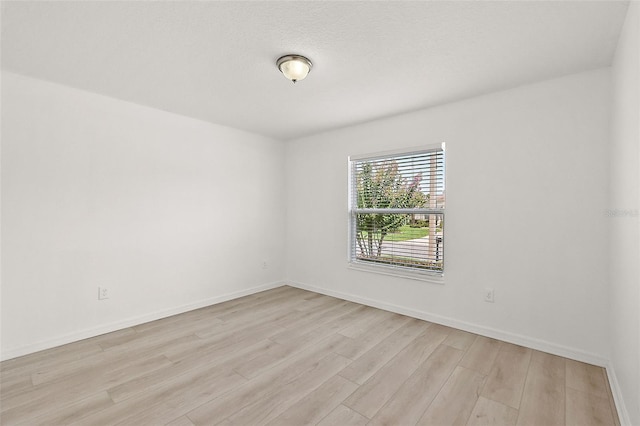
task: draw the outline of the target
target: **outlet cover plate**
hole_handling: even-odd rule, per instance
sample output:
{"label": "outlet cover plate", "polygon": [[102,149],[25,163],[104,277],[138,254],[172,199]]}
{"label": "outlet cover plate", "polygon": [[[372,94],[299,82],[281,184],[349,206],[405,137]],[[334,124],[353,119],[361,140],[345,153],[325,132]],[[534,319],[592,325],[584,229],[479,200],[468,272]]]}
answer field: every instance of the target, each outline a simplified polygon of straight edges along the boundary
{"label": "outlet cover plate", "polygon": [[490,303],[494,303],[494,289],[490,288],[485,288],[484,291],[484,299],[485,301]]}
{"label": "outlet cover plate", "polygon": [[108,288],[100,286],[99,288],[98,286],[98,300],[104,300],[109,298],[109,293]]}

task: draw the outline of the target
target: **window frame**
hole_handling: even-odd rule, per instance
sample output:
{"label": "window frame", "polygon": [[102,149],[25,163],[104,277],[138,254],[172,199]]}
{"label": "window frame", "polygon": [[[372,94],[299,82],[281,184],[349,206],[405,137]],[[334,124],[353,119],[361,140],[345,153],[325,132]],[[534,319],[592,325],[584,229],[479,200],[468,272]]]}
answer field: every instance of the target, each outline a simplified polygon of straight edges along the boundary
{"label": "window frame", "polygon": [[442,258],[443,262],[441,271],[437,271],[403,265],[395,265],[364,261],[356,259],[356,213],[379,213],[383,211],[390,213],[402,213],[435,214],[441,215],[444,222],[446,206],[435,209],[427,208],[413,209],[357,209],[354,205],[356,186],[355,166],[357,162],[368,160],[375,160],[420,154],[439,151],[443,152],[443,193],[446,201],[446,155],[445,142],[441,143],[358,155],[348,156],[348,234],[347,257],[348,265],[350,269],[406,278],[443,284],[446,259],[444,253],[445,230],[442,228]]}

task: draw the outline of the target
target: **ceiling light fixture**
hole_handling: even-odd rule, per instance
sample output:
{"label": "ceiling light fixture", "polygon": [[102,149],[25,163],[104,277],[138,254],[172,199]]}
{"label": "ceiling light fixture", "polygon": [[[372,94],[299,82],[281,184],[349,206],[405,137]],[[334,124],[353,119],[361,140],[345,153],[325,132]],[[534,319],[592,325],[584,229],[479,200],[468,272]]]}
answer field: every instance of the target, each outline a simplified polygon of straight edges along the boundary
{"label": "ceiling light fixture", "polygon": [[312,67],[312,62],[304,56],[291,54],[280,57],[277,61],[277,67],[283,74],[283,75],[294,83],[305,78],[306,78]]}

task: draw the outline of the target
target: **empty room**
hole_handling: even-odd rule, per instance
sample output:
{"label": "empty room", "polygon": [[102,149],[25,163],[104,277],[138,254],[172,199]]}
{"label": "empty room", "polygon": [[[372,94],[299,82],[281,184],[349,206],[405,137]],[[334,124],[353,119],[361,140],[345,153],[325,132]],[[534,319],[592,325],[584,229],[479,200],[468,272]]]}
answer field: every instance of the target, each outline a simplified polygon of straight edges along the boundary
{"label": "empty room", "polygon": [[640,1],[4,1],[0,9],[1,38],[0,417],[1,425],[399,425],[640,425]]}

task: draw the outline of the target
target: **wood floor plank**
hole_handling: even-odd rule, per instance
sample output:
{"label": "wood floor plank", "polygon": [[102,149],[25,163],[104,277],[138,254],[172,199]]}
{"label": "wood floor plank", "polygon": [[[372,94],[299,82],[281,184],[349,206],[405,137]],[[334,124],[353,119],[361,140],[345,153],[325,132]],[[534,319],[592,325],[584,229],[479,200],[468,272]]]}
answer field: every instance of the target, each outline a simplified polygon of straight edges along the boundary
{"label": "wood floor plank", "polygon": [[54,368],[59,365],[63,365],[78,361],[96,354],[102,352],[102,348],[91,339],[87,339],[81,341],[45,350],[24,356],[4,361],[0,363],[0,368],[3,380],[9,379],[18,376],[22,377],[32,374],[39,369]]}
{"label": "wood floor plank", "polygon": [[161,344],[168,340],[194,334],[197,332],[204,331],[215,327],[219,324],[224,324],[221,320],[211,317],[206,317],[175,323],[165,326],[139,332],[130,333],[99,343],[105,352],[123,350],[129,351],[139,345],[142,347]]}
{"label": "wood floor plank", "polygon": [[290,287],[284,286],[246,296],[184,313],[137,325],[132,327],[135,331],[139,332],[154,328],[164,329],[169,325],[178,322],[187,321],[194,316],[197,317],[204,315],[215,317],[231,311],[240,309],[247,310],[257,301],[268,300],[273,300],[280,297],[284,294],[289,294],[291,298],[299,295],[303,298],[308,292]]}
{"label": "wood floor plank", "polygon": [[[286,359],[326,338],[326,335],[315,334],[316,339],[309,338],[304,333],[293,339],[296,343],[284,345],[272,341],[272,345],[267,349],[261,351],[251,358],[247,358],[241,363],[232,365],[235,371],[247,378],[254,378]],[[349,339],[348,338],[334,334],[330,348],[333,352],[338,353],[337,348],[344,345],[344,341]],[[348,322],[349,316],[343,315],[334,319],[333,323]],[[352,312],[358,305],[352,304],[345,312]],[[313,332],[314,327],[311,327],[311,332]]]}
{"label": "wood floor plank", "polygon": [[522,351],[500,350],[497,355],[494,364],[483,389],[481,395],[485,397],[512,407],[519,410],[522,392],[527,374],[531,357],[531,350]]}
{"label": "wood floor plank", "polygon": [[175,380],[149,393],[141,393],[137,396],[123,401],[84,419],[78,424],[105,425],[109,424],[128,425],[148,425],[162,423],[163,419],[172,418],[182,415],[215,397],[245,383],[246,380],[233,371],[229,371],[223,368],[216,368],[207,372],[191,375],[181,375]]}
{"label": "wood floor plank", "polygon": [[250,345],[246,345],[241,348],[232,347],[221,350],[196,352],[189,357],[184,358],[164,368],[155,370],[133,377],[126,381],[108,389],[109,394],[116,404],[138,394],[144,393],[163,386],[184,374],[196,374],[223,366],[225,369],[232,370],[232,366],[236,363],[241,363],[250,358],[252,354],[259,353],[274,343],[266,339]]}
{"label": "wood floor plank", "polygon": [[225,323],[218,325],[214,324],[206,330],[198,330],[194,333],[199,337],[209,342],[229,341],[230,339],[238,341],[248,335],[252,336],[256,334],[256,330],[269,328],[275,330],[270,334],[273,335],[284,330],[284,328],[273,323],[273,320],[282,316],[282,311],[274,310],[263,316],[258,315],[250,318],[246,318],[242,321]]}
{"label": "wood floor plank", "polygon": [[448,334],[446,327],[431,325],[420,335],[400,352],[354,392],[343,404],[371,419],[401,386],[434,351],[446,338]]}
{"label": "wood floor plank", "polygon": [[376,414],[371,421],[370,425],[412,425],[416,424],[448,379],[463,355],[462,351],[447,345],[440,345],[411,376]]}
{"label": "wood floor plank", "polygon": [[314,367],[322,358],[330,353],[333,346],[345,337],[335,334],[327,338],[289,357],[257,377],[253,379],[249,383],[210,401],[193,410],[187,414],[191,421],[197,424],[209,424],[212,419],[227,419],[243,408],[269,394],[273,393]]}
{"label": "wood floor plank", "polygon": [[275,326],[269,322],[242,328],[234,332],[232,328],[227,332],[208,338],[203,338],[192,345],[182,345],[173,347],[169,347],[163,350],[163,354],[168,358],[174,362],[190,357],[196,352],[221,351],[226,351],[233,347],[239,348],[246,344],[250,345],[257,341],[267,338],[281,331],[281,327]]}
{"label": "wood floor plank", "polygon": [[358,384],[363,384],[384,365],[388,362],[395,356],[419,335],[425,331],[431,324],[420,320],[413,319],[369,350],[340,372],[340,375]]}
{"label": "wood floor plank", "polygon": [[184,415],[166,424],[166,426],[195,426],[186,415]]}
{"label": "wood floor plank", "polygon": [[542,425],[562,425],[565,420],[565,363],[563,358],[533,350],[531,361],[524,388],[517,424],[533,426]]}
{"label": "wood floor plank", "polygon": [[[518,416],[518,410],[505,405],[480,396],[467,422],[467,426],[512,426],[516,424]],[[551,424],[540,423],[539,425],[551,426]]]}
{"label": "wood floor plank", "polygon": [[131,327],[127,328],[108,333],[98,336],[92,338],[93,341],[100,346],[103,350],[107,347],[112,346],[114,341],[119,341],[128,335],[131,339],[135,339],[137,335],[136,331]]}
{"label": "wood floor plank", "polygon": [[517,352],[515,353],[525,354],[529,352],[530,352],[530,348],[529,348],[511,343],[502,341],[499,342],[500,351]]}
{"label": "wood floor plank", "polygon": [[360,314],[351,324],[340,331],[340,334],[353,339],[356,339],[367,332],[370,328],[374,324],[386,321],[398,315],[391,312],[368,307],[365,311]]}
{"label": "wood floor plank", "polygon": [[336,353],[353,360],[358,358],[398,329],[408,322],[409,318],[405,316],[395,314],[388,317],[384,317],[380,320],[370,325],[367,330],[361,333],[358,337],[345,339],[345,344],[340,347],[336,348]]}
{"label": "wood floor plank", "polygon": [[478,397],[486,379],[485,376],[473,370],[458,366],[454,371],[418,422],[417,425],[460,425],[464,426],[467,422],[477,402]]}
{"label": "wood floor plank", "polygon": [[[222,321],[216,317],[215,311],[208,307],[203,308],[187,312],[180,315],[176,315],[142,324],[131,327],[137,336],[153,335],[158,333],[162,334],[168,330],[174,330],[186,327],[191,328],[193,324],[206,320],[212,323],[220,323]],[[109,338],[99,342],[103,346],[112,346],[128,342],[124,338],[121,343],[118,339],[127,336],[121,336],[115,339]]]}
{"label": "wood floor plank", "polygon": [[449,334],[443,343],[443,344],[448,345],[461,350],[466,351],[473,343],[476,339],[477,335],[467,332],[461,330],[451,329]]}
{"label": "wood floor plank", "polygon": [[600,397],[607,398],[608,396],[605,379],[602,372],[602,368],[577,361],[566,359],[566,386],[579,391],[596,395]]}
{"label": "wood floor plank", "polygon": [[358,310],[359,312],[358,316],[366,310],[362,307],[349,302],[341,302],[337,304],[327,306],[306,316],[301,320],[296,322],[295,326],[285,328],[280,332],[273,335],[271,339],[277,343],[286,344],[297,339],[315,329],[320,328],[325,324],[330,322],[348,313]]}
{"label": "wood floor plank", "polygon": [[29,392],[33,387],[33,383],[30,375],[24,375],[7,378],[0,374],[0,407],[2,404],[2,400],[17,395],[17,394]]}
{"label": "wood floor plank", "polygon": [[477,335],[474,341],[467,351],[460,364],[461,366],[478,371],[478,372],[488,375],[490,372],[496,357],[500,348],[500,341]]}
{"label": "wood floor plank", "polygon": [[315,424],[319,422],[335,409],[348,396],[357,389],[358,385],[338,375],[334,375],[317,389],[313,391],[281,414],[269,423],[271,426],[282,425],[296,425]]}
{"label": "wood floor plank", "polygon": [[[299,352],[303,351],[309,346],[316,343],[308,339],[298,345],[284,345],[271,341],[270,347],[255,354],[255,357],[246,357],[241,363],[234,363],[231,367],[244,377],[251,379],[256,377],[288,358]],[[336,348],[344,346],[344,341],[349,339],[340,335],[333,335],[332,338],[330,348],[334,353],[338,353]],[[323,338],[321,337],[317,340],[321,341]]]}
{"label": "wood floor plank", "polygon": [[318,426],[365,426],[370,420],[353,410],[343,405],[340,405],[335,409],[326,417],[318,423]]}
{"label": "wood floor plank", "polygon": [[316,293],[310,293],[304,296],[302,300],[296,305],[295,309],[302,312],[311,312],[319,306],[328,303],[334,303],[338,301],[342,302],[344,300],[337,299],[330,296],[325,295]]}
{"label": "wood floor plank", "polygon": [[261,311],[256,311],[245,309],[237,312],[237,317],[231,320],[226,320],[219,324],[208,328],[210,329],[196,331],[198,335],[204,338],[210,338],[235,329],[244,329],[252,327],[259,324],[263,324],[268,322],[284,328],[284,326],[280,323],[284,317],[289,318],[296,312],[295,307],[300,299],[286,299],[282,301],[274,301],[272,305],[267,305]]}
{"label": "wood floor plank", "polygon": [[129,363],[114,370],[102,371],[98,370],[89,375],[83,372],[67,376],[65,380],[46,384],[36,387],[30,392],[26,394],[21,394],[3,401],[1,417],[3,422],[11,422],[17,419],[24,421],[33,419],[45,414],[53,408],[59,409],[83,400],[87,395],[87,389],[92,389],[96,391],[105,391],[109,386],[118,384],[136,376],[172,364],[166,357],[160,355],[153,358],[130,360]]}
{"label": "wood floor plank", "polygon": [[572,426],[589,426],[614,425],[614,420],[609,403],[608,398],[602,397],[592,393],[583,392],[567,386],[566,393],[566,424]]}
{"label": "wood floor plank", "polygon": [[[222,321],[226,326],[234,326],[238,327],[242,325],[247,326],[258,323],[263,319],[270,321],[279,315],[288,314],[295,311],[296,306],[303,301],[307,297],[307,293],[295,294],[290,294],[287,292],[281,292],[274,297],[265,296],[258,301],[261,305],[261,309],[254,309],[255,300],[245,304],[236,305],[229,309],[219,310],[215,310],[211,315],[218,320]],[[213,333],[227,330],[218,328],[211,331]]]}
{"label": "wood floor plank", "polygon": [[[333,319],[317,327],[311,327],[310,330],[301,334],[296,337],[288,339],[284,341],[280,340],[279,343],[293,347],[303,347],[337,333],[341,330],[346,327],[355,319],[359,316],[362,310],[357,304],[352,304],[355,306],[349,306],[344,314]],[[341,334],[340,337],[345,338]]]}
{"label": "wood floor plank", "polygon": [[[291,296],[287,294],[282,294],[272,299],[266,300],[261,300],[252,304],[250,310],[242,308],[228,312],[224,314],[216,315],[216,318],[225,322],[230,322],[241,323],[246,320],[251,321],[257,317],[268,315],[285,308],[296,308],[302,303],[304,296]],[[320,300],[324,303],[331,304],[331,299],[327,297]]]}
{"label": "wood floor plank", "polygon": [[305,396],[313,392],[346,365],[351,360],[330,352],[310,369],[283,386],[275,392],[271,392],[260,399],[244,407],[228,418],[232,423],[241,426],[245,425],[266,424],[273,420],[295,404]]}
{"label": "wood floor plank", "polygon": [[85,418],[93,413],[98,412],[114,405],[107,392],[103,391],[87,397],[73,404],[61,408],[52,412],[48,412],[28,422],[32,426],[40,426],[65,425],[81,421]]}
{"label": "wood floor plank", "polygon": [[239,374],[248,379],[251,379],[257,376],[286,357],[300,349],[285,346],[268,339],[264,348],[254,352],[254,356],[245,358],[242,362],[234,363],[233,369]]}
{"label": "wood floor plank", "polygon": [[[127,351],[120,350],[116,351],[104,351],[93,356],[55,368],[49,368],[36,371],[31,376],[34,385],[38,385],[60,381],[68,381],[70,376],[82,376],[86,378],[101,374],[106,371],[117,370],[131,362],[131,352]],[[158,354],[158,348],[168,344],[175,344],[180,345],[186,342],[197,340],[196,336],[188,336],[172,338],[167,335],[167,338],[143,348],[139,347],[137,353],[139,357],[153,357],[163,354]]]}
{"label": "wood floor plank", "polygon": [[292,327],[297,327],[306,322],[311,323],[313,318],[321,317],[324,313],[340,306],[349,306],[358,305],[351,302],[322,295],[319,297],[309,300],[305,298],[301,301],[308,304],[302,308],[300,300],[291,306],[291,314],[294,314],[299,320],[286,325],[285,328]]}
{"label": "wood floor plank", "polygon": [[[140,356],[147,354],[165,354],[169,348],[184,347],[190,347],[197,344],[202,341],[198,336],[185,330],[175,333],[169,328],[164,335],[146,336],[120,346],[113,347],[103,351],[105,359],[112,359],[119,356],[125,356],[135,353]],[[100,358],[103,354],[96,354],[93,358]]]}

